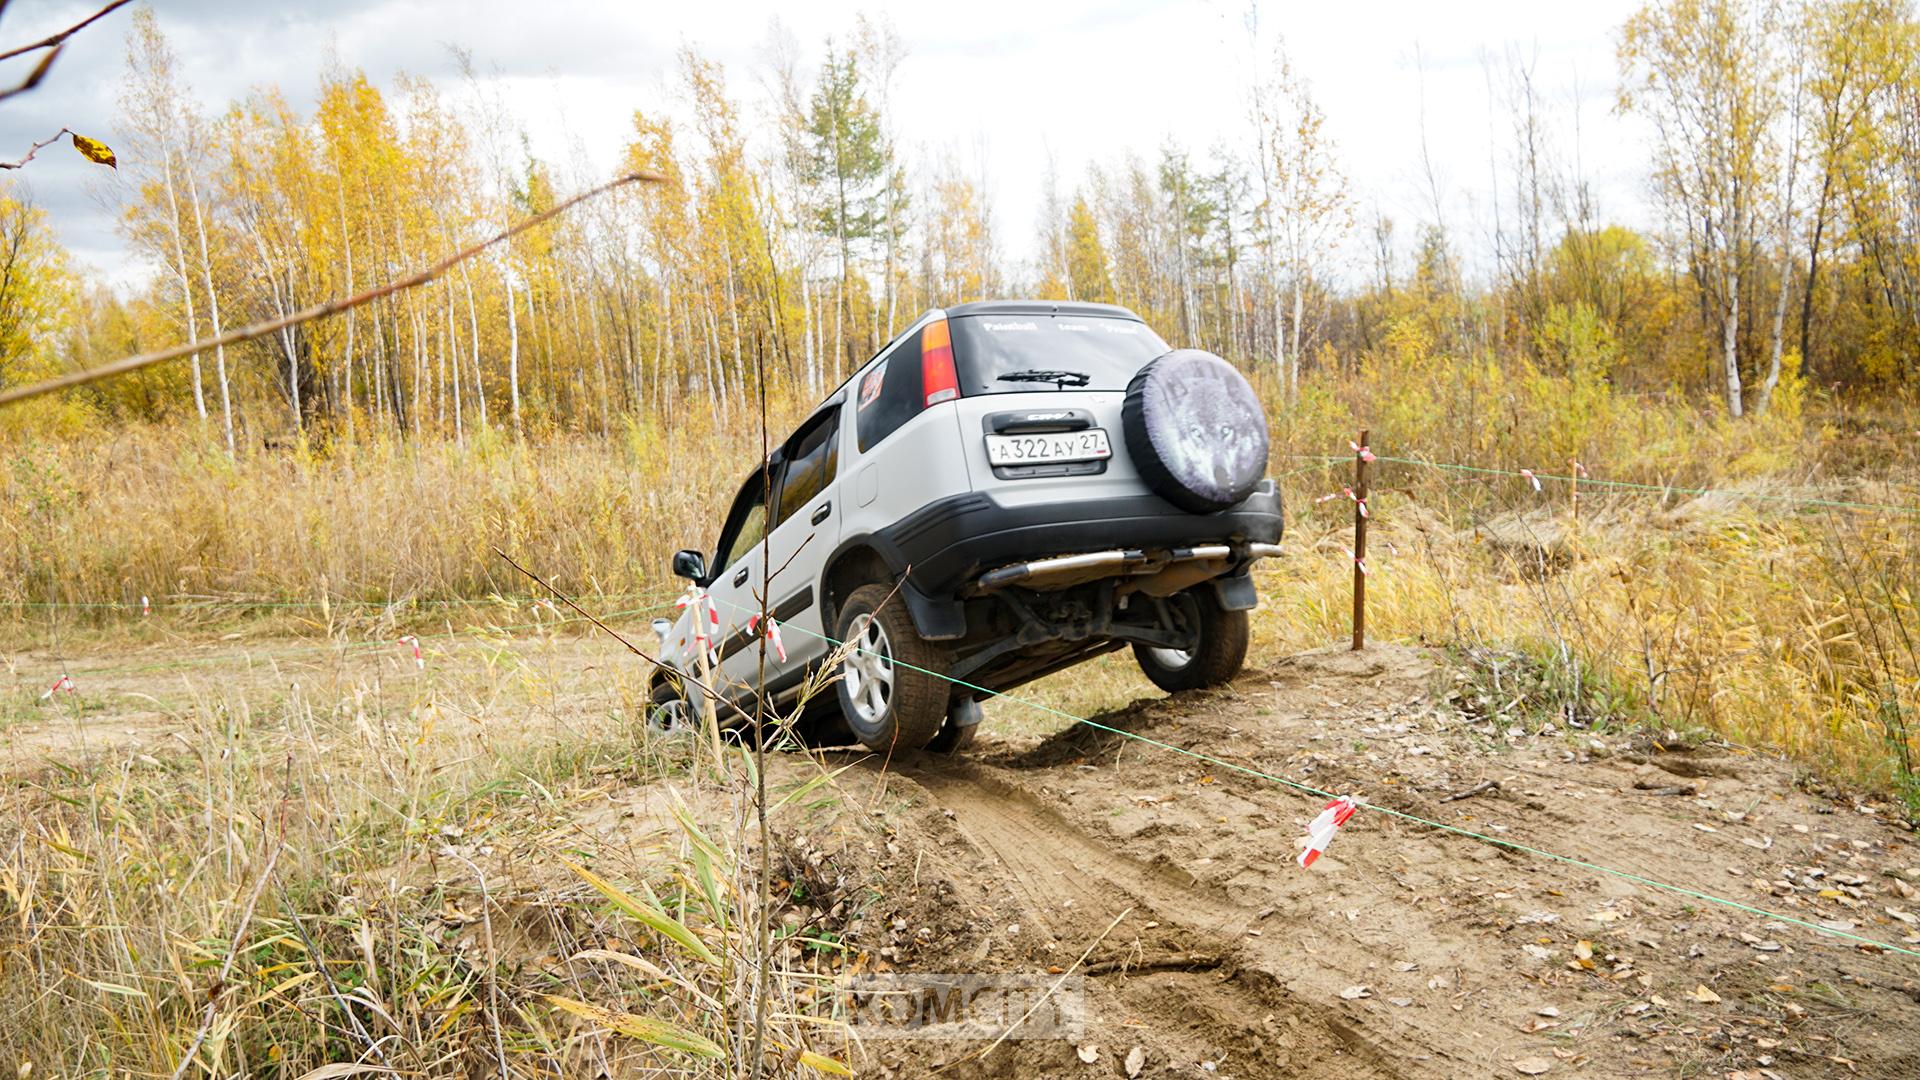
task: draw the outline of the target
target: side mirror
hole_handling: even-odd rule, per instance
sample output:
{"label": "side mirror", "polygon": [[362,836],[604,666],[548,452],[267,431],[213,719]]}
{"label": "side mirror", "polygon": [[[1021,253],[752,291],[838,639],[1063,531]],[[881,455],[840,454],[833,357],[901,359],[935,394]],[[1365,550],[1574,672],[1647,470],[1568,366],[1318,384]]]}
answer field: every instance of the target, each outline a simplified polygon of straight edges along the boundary
{"label": "side mirror", "polygon": [[699,550],[685,549],[675,553],[672,562],[672,573],[677,577],[698,581],[704,579],[706,572],[703,554]]}

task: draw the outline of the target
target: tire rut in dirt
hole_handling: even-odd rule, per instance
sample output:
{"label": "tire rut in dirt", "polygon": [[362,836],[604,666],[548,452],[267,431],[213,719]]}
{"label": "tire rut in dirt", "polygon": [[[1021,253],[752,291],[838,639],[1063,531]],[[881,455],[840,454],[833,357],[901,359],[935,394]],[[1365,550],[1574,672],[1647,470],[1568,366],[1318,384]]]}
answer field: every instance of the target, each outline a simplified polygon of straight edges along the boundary
{"label": "tire rut in dirt", "polygon": [[1230,1075],[1284,1076],[1301,1080],[1395,1080],[1432,1075],[1425,1071],[1405,1071],[1333,1010],[1288,993],[1277,982],[1259,973],[1241,972],[1224,977],[1208,972],[1166,972],[1128,978],[1117,986],[1121,1000],[1139,1015],[1156,1016],[1161,1027],[1187,1045],[1205,1048],[1224,1057],[1220,1073]]}
{"label": "tire rut in dirt", "polygon": [[[1216,1051],[1257,1075],[1284,1075],[1305,1078],[1390,1078],[1430,1074],[1399,1072],[1359,1026],[1333,1009],[1300,997],[1268,973],[1245,968],[1243,943],[1257,916],[1223,891],[1197,884],[1186,870],[1163,861],[1145,862],[1120,851],[994,769],[971,762],[930,764],[908,775],[951,819],[961,836],[999,869],[998,881],[1011,890],[1028,918],[1057,940],[1057,954],[1076,955],[1126,909],[1134,908],[1089,959],[1090,982],[1099,982],[1128,1015],[1154,1015],[1172,1042],[1197,1063]],[[1203,957],[1202,962],[1159,964],[1163,959]]]}
{"label": "tire rut in dirt", "polygon": [[949,812],[966,839],[1008,871],[1002,879],[1046,927],[1067,942],[1077,937],[1088,940],[1124,909],[1135,908],[1128,920],[1138,928],[1149,922],[1181,927],[1201,940],[1191,946],[1225,952],[1241,937],[1252,916],[1223,893],[1197,885],[1187,871],[1164,861],[1144,862],[1112,848],[1024,790],[981,766],[961,761],[947,766],[924,768],[912,776],[934,802]]}

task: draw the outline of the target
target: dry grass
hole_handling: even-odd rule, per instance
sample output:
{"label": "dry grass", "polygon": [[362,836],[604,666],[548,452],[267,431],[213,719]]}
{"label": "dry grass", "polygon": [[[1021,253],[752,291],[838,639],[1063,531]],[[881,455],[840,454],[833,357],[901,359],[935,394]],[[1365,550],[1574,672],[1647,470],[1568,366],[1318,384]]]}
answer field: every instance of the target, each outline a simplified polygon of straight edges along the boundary
{"label": "dry grass", "polygon": [[[325,1063],[355,1061],[417,1075],[655,1075],[693,1063],[737,1075],[748,1051],[740,1025],[753,968],[754,876],[741,866],[750,836],[745,763],[737,749],[718,767],[697,741],[651,736],[637,720],[645,692],[638,666],[594,666],[597,649],[538,634],[447,649],[423,675],[394,659],[278,666],[238,682],[214,671],[175,677],[186,691],[158,705],[185,735],[154,751],[83,756],[87,716],[39,719],[74,725],[72,751],[7,775],[0,818],[0,1059],[23,1076],[300,1076]],[[837,1051],[829,1027],[802,1024],[822,950],[776,942],[774,1059]],[[791,756],[772,785],[786,820],[806,810],[810,758]],[[567,1001],[603,1010],[582,1017]]]}
{"label": "dry grass", "polygon": [[[1913,582],[1920,581],[1920,515],[1788,507],[1714,495],[1696,497],[1587,492],[1577,525],[1563,502],[1532,495],[1522,481],[1496,493],[1478,479],[1419,486],[1413,469],[1388,467],[1373,509],[1368,613],[1375,636],[1455,647],[1482,668],[1485,677],[1468,706],[1515,723],[1573,725],[1643,723],[1711,731],[1755,746],[1779,748],[1827,775],[1901,793],[1920,812],[1912,762],[1920,749],[1920,621]],[[1267,638],[1295,647],[1339,639],[1348,629],[1350,508],[1343,502],[1295,519],[1291,558],[1270,564],[1262,589],[1269,606],[1255,620]],[[1920,505],[1920,491],[1879,486],[1879,499]],[[1800,496],[1832,498],[1860,491],[1800,491]],[[1747,486],[1757,494],[1784,495],[1782,489]]]}
{"label": "dry grass", "polygon": [[[0,507],[0,626],[11,645],[101,656],[169,639],[306,635],[257,649],[257,665],[143,672],[136,654],[93,678],[148,678],[152,707],[190,735],[167,750],[16,769],[0,795],[0,1058],[62,1076],[157,1075],[197,1075],[299,1075],[323,1062],[361,1060],[423,1075],[501,1073],[645,1075],[703,1065],[714,1075],[739,1068],[755,884],[741,762],[720,771],[692,745],[651,741],[637,726],[642,672],[585,659],[596,647],[558,636],[490,545],[528,552],[565,587],[624,611],[658,594],[672,549],[706,542],[758,439],[689,415],[670,428],[635,421],[622,441],[335,446],[225,460],[185,432],[128,431],[108,445],[9,445]],[[1457,648],[1479,674],[1460,688],[1461,708],[1533,727],[1654,723],[1785,749],[1818,771],[1920,798],[1911,778],[1920,695],[1920,516],[1589,488],[1575,527],[1562,488],[1536,497],[1522,481],[1384,464],[1378,474],[1369,608],[1374,636]],[[1311,501],[1344,481],[1345,467],[1313,460],[1344,449],[1350,415],[1371,415],[1379,451],[1547,471],[1576,453],[1599,476],[1920,506],[1913,451],[1884,436],[1912,415],[1834,416],[1817,429],[1788,413],[1738,428],[1701,422],[1682,409],[1542,377],[1472,374],[1395,382],[1369,369],[1284,411],[1275,458],[1291,507],[1288,557],[1263,564],[1254,663],[1344,639],[1348,631],[1350,503]],[[1123,652],[1018,695],[1079,716],[1153,693]],[[831,1032],[799,1021],[833,942],[820,936],[778,949],[779,1040],[792,1051]],[[551,998],[591,1003],[707,1040],[721,1056],[702,1059],[605,1032],[640,1021],[573,1015]],[[435,635],[428,674],[414,674],[390,642],[400,625]],[[1037,733],[1067,721],[1001,701],[990,722]],[[48,723],[34,686],[17,684],[0,723]],[[642,924],[658,912],[687,927],[712,960]],[[618,903],[564,865],[564,855],[626,891]],[[207,604],[130,616],[139,596]],[[785,759],[777,791],[804,782],[807,758]],[[677,816],[668,787],[683,788],[704,817]]]}
{"label": "dry grass", "polygon": [[494,432],[456,444],[387,442],[257,453],[233,462],[187,430],[133,429],[106,443],[19,443],[1,448],[0,509],[0,602],[107,604],[126,610],[145,595],[162,604],[222,601],[229,605],[330,602],[343,617],[365,602],[457,600],[529,594],[528,583],[493,554],[492,546],[529,554],[559,587],[588,596],[624,596],[662,585],[672,550],[711,543],[717,511],[759,455],[757,433],[711,430],[705,417],[689,416],[669,430],[656,423],[632,421],[623,439],[521,444]]}
{"label": "dry grass", "polygon": [[[1826,403],[1818,427],[1803,416],[1805,389],[1790,382],[1767,418],[1736,424],[1705,419],[1672,401],[1617,395],[1603,382],[1429,356],[1416,334],[1271,414],[1277,417],[1275,464],[1292,507],[1291,558],[1266,567],[1268,607],[1255,622],[1263,650],[1313,647],[1345,635],[1347,502],[1315,505],[1312,497],[1347,482],[1347,464],[1317,464],[1344,449],[1352,415],[1370,416],[1379,452],[1500,468],[1563,472],[1576,456],[1600,477],[1662,485],[1734,487],[1762,500],[1588,488],[1576,531],[1560,484],[1537,496],[1518,478],[1380,465],[1372,613],[1376,635],[1453,645],[1482,656],[1519,653],[1584,709],[1702,727],[1785,749],[1855,780],[1900,787],[1908,769],[1916,660],[1911,587],[1920,514],[1872,513],[1797,504],[1799,498],[1920,505],[1920,455],[1894,434],[1914,427],[1914,409],[1893,401],[1863,411]],[[531,590],[491,553],[494,544],[522,553],[564,588],[626,613],[660,601],[672,587],[663,570],[674,548],[709,544],[722,508],[758,452],[757,434],[691,412],[662,421],[630,420],[621,440],[519,444],[492,433],[454,444],[335,445],[226,459],[189,432],[128,431],[109,444],[12,444],[0,508],[0,602],[20,640],[85,648],[90,631],[110,642],[142,594],[166,604],[171,633],[282,632],[369,638],[526,623],[541,616],[517,598]],[[1152,691],[1121,654],[1031,693],[1080,716]]]}

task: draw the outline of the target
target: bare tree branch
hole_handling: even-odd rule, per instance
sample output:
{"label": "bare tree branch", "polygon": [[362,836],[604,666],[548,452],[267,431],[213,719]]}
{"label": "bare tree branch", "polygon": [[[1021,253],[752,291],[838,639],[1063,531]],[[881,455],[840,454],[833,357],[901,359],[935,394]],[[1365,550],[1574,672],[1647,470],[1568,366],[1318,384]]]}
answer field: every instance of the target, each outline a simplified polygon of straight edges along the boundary
{"label": "bare tree branch", "polygon": [[[32,160],[39,150],[53,144],[63,137],[73,134],[69,128],[64,127],[52,136],[44,140],[33,143],[28,152],[19,159],[9,162],[0,162],[0,169],[19,169]],[[18,91],[8,91],[9,94]]]}
{"label": "bare tree branch", "polygon": [[31,90],[41,82],[65,46],[57,46],[49,52],[31,72],[23,82],[16,86],[0,91],[0,101]]}
{"label": "bare tree branch", "polygon": [[[17,47],[0,53],[0,62],[42,48],[51,48],[57,51],[67,39],[84,28],[130,2],[132,0],[113,0],[106,6],[80,22],[66,29],[34,43]],[[42,62],[45,67],[50,60]]]}

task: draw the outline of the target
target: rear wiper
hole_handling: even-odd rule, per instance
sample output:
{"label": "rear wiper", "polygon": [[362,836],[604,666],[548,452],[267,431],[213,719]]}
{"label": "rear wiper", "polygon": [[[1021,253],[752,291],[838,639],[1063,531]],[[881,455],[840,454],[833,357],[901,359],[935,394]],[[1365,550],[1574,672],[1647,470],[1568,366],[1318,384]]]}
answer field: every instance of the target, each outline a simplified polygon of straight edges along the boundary
{"label": "rear wiper", "polygon": [[1091,377],[1085,373],[1073,371],[1044,369],[1027,369],[1009,372],[996,376],[997,381],[1022,382],[1049,382],[1058,384],[1062,388],[1067,386],[1084,387],[1091,381]]}

